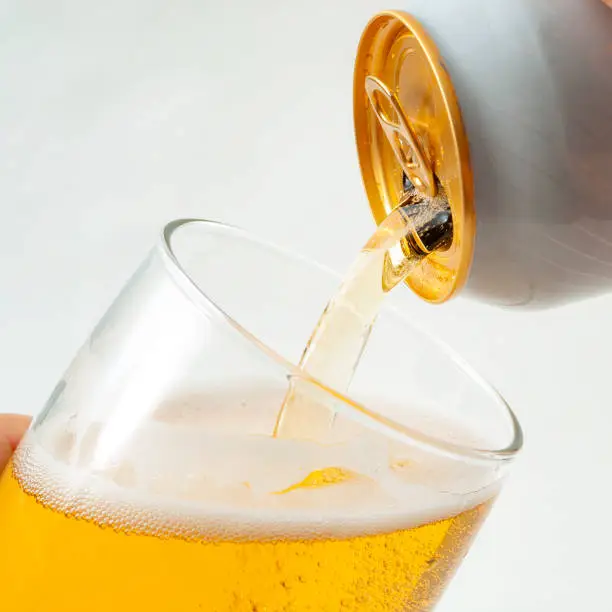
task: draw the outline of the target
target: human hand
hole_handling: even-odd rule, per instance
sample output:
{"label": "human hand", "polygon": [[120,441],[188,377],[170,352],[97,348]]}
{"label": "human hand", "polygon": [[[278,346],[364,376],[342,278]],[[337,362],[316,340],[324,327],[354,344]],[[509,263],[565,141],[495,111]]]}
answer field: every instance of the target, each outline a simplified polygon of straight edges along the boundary
{"label": "human hand", "polygon": [[31,419],[30,417],[22,415],[4,414],[0,414],[0,473],[2,473],[19,442],[29,426]]}

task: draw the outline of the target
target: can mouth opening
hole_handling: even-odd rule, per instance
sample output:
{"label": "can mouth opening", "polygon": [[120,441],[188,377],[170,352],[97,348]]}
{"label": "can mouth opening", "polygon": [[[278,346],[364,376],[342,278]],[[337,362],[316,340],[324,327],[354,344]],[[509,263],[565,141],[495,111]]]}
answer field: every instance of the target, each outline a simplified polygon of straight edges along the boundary
{"label": "can mouth opening", "polygon": [[426,220],[422,225],[413,224],[414,231],[406,237],[407,245],[412,253],[416,252],[426,256],[436,252],[443,252],[451,248],[453,240],[453,221],[452,210],[444,189],[434,173],[436,195],[432,198],[421,192],[410,180],[404,172],[403,177],[403,184],[404,192],[398,205],[400,209],[410,212],[414,206],[430,213],[425,216]]}

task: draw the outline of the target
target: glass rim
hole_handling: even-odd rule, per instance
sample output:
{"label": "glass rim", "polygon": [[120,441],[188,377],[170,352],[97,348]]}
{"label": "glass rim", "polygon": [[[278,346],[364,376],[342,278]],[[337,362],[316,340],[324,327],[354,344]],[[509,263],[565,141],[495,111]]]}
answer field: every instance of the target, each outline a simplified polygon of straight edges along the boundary
{"label": "glass rim", "polygon": [[479,461],[507,462],[513,459],[523,446],[523,433],[518,418],[501,393],[476,370],[458,353],[438,337],[432,334],[391,306],[383,306],[382,310],[390,313],[402,320],[404,324],[416,330],[457,365],[472,383],[485,390],[490,401],[503,411],[510,424],[512,441],[502,449],[481,448],[447,441],[397,422],[384,416],[354,400],[349,395],[331,388],[284,357],[258,338],[215,302],[184,268],[172,247],[171,240],[176,230],[188,225],[201,225],[224,230],[274,252],[280,256],[298,261],[340,281],[341,277],[337,272],[311,259],[260,238],[236,226],[218,221],[200,218],[183,218],[170,221],[164,226],[158,244],[166,270],[191,302],[198,307],[203,307],[209,315],[212,311],[239,334],[245,340],[285,369],[292,378],[301,379],[330,395],[353,411],[352,415],[354,419],[381,431],[390,438],[434,449],[439,453]]}

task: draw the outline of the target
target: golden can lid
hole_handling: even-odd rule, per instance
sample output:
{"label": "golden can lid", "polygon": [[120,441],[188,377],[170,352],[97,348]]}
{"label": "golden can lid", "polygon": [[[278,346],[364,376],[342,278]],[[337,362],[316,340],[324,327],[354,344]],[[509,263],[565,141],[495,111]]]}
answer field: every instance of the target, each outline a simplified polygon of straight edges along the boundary
{"label": "golden can lid", "polygon": [[435,196],[438,183],[442,186],[449,201],[453,224],[453,238],[449,249],[430,254],[411,274],[406,281],[413,291],[426,300],[435,303],[445,302],[461,288],[467,279],[472,259],[476,227],[471,167],[468,142],[454,88],[435,44],[415,18],[407,13],[388,11],[376,15],[365,28],[358,49],[354,75],[354,117],[357,146],[363,180],[375,221],[379,224],[399,204],[404,192],[404,175],[426,196]]}

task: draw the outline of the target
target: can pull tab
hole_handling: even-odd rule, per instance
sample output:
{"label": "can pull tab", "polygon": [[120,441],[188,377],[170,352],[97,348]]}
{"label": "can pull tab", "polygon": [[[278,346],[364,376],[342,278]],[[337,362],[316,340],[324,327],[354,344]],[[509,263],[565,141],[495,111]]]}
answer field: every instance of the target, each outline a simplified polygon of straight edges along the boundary
{"label": "can pull tab", "polygon": [[[365,90],[370,101],[374,113],[378,120],[401,167],[412,183],[422,194],[433,197],[437,194],[436,182],[433,170],[422,151],[408,120],[397,98],[383,82],[376,77],[369,75],[365,77]],[[391,118],[383,106],[382,101],[383,99],[395,117]]]}

